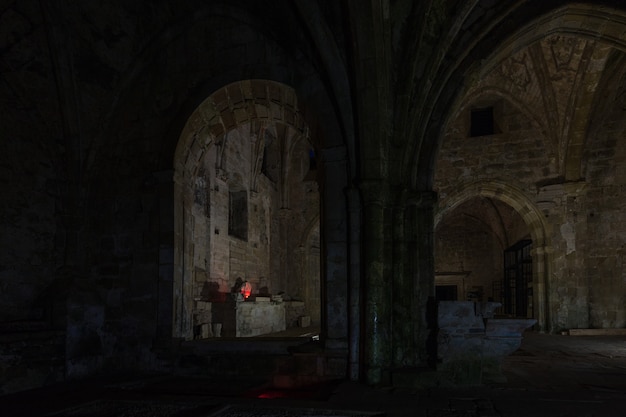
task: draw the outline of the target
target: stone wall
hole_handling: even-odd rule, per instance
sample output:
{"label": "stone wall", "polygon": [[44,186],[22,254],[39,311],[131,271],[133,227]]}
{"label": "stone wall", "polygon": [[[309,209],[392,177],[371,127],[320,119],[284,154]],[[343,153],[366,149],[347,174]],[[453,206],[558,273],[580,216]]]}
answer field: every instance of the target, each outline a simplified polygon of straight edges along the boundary
{"label": "stone wall", "polygon": [[46,29],[41,14],[31,9],[32,2],[7,5],[0,14],[0,45],[4,85],[0,90],[0,175],[2,190],[0,214],[0,322],[40,320],[64,328],[64,287],[67,278],[62,267],[68,256],[72,256],[76,247],[74,232],[79,228],[80,213],[76,212],[78,196],[75,183],[71,178],[77,173],[76,156],[77,149],[63,138],[63,116],[57,101],[53,63],[50,49],[42,47],[46,39]]}
{"label": "stone wall", "polygon": [[[499,64],[495,70],[478,80],[448,127],[439,155],[434,185],[440,196],[439,206],[448,214],[455,212],[446,208],[463,203],[455,198],[480,197],[502,202],[517,212],[522,221],[505,224],[499,238],[506,247],[525,235],[534,238],[533,262],[538,265],[534,272],[534,307],[544,303],[549,312],[545,328],[555,331],[571,328],[626,326],[622,247],[626,228],[622,208],[626,199],[623,184],[626,171],[626,154],[621,146],[626,128],[621,113],[624,81],[622,71],[608,71],[601,80],[597,74],[607,62],[606,47],[558,36],[540,42],[540,47],[515,54]],[[470,138],[471,109],[493,107],[495,134]],[[592,102],[588,96],[581,97],[574,108],[570,102],[572,91],[601,89],[610,84],[617,85],[604,99]],[[481,214],[477,217],[485,223],[485,230],[498,229],[498,220]],[[574,79],[572,69],[593,62],[593,67],[585,70],[585,79]],[[453,256],[441,242],[437,249],[442,262],[450,263]],[[481,195],[468,196],[462,189],[482,189],[474,184],[489,184]],[[562,46],[568,58],[567,64],[559,63],[563,56],[553,54]],[[541,101],[542,91],[551,93],[553,102]],[[617,54],[611,68],[620,68]],[[566,116],[573,111],[581,112],[576,118]],[[542,78],[542,71],[549,72],[551,79]],[[545,280],[545,289],[536,287]],[[491,268],[496,275],[498,269],[495,265]],[[583,150],[577,158],[578,146]]]}
{"label": "stone wall", "polygon": [[[501,243],[493,233],[486,231],[482,223],[477,224],[469,220],[461,218],[446,219],[436,232],[435,261],[435,269],[436,277],[442,275],[443,277],[455,274],[463,278],[463,288],[457,288],[459,302],[467,300],[485,302],[490,298],[499,299],[499,294],[493,294],[493,283],[502,281],[503,268],[502,253],[504,249]],[[436,278],[435,285],[439,284]]]}
{"label": "stone wall", "polygon": [[[191,216],[184,231],[182,250],[192,264],[186,267],[193,273],[193,296],[195,302],[201,301],[219,303],[230,297],[237,284],[246,281],[252,285],[252,295],[285,293],[285,298],[299,300],[311,306],[307,313],[315,317],[314,322],[318,323],[320,315],[319,196],[314,177],[304,180],[310,169],[309,153],[310,145],[303,135],[285,126],[252,123],[245,124],[215,140],[206,137],[207,149],[195,158],[200,158],[196,171],[188,186],[193,192],[184,199],[191,205],[183,211]],[[208,320],[207,313],[201,313],[194,306],[194,338],[199,333],[198,328]]]}
{"label": "stone wall", "polygon": [[71,378],[82,377],[102,369],[112,371],[121,367],[129,369],[158,369],[161,365],[154,347],[158,341],[171,339],[173,244],[172,203],[172,171],[164,171],[133,178],[120,178],[114,184],[104,185],[91,195],[89,210],[92,214],[86,234],[97,238],[85,240],[84,249],[87,258],[91,260],[91,268],[86,275],[77,275],[70,287],[67,302],[67,376]]}
{"label": "stone wall", "polygon": [[[440,198],[444,199],[460,183],[466,183],[497,178],[515,185],[529,192],[535,192],[535,184],[547,178],[551,178],[557,175],[556,161],[553,152],[547,144],[548,140],[535,121],[513,104],[503,99],[492,97],[490,101],[485,98],[465,108],[451,125],[443,140],[441,149],[438,155],[435,182]],[[471,108],[487,106],[494,106],[494,115],[497,133],[489,136],[469,137]]]}
{"label": "stone wall", "polygon": [[589,326],[596,328],[626,328],[626,213],[624,209],[626,202],[626,148],[625,144],[626,122],[623,117],[624,95],[626,88],[626,77],[618,72],[610,79],[604,82],[615,82],[613,93],[604,102],[599,103],[595,114],[596,120],[588,138],[586,156],[586,173],[587,186],[583,202],[569,212],[569,217],[587,225],[587,232],[584,239],[587,248],[585,270],[585,283],[589,296]]}
{"label": "stone wall", "polygon": [[0,395],[32,388],[34,386],[46,385],[63,381],[65,377],[65,332],[46,329],[48,323],[42,322],[28,321],[16,323],[0,325],[0,376]]}

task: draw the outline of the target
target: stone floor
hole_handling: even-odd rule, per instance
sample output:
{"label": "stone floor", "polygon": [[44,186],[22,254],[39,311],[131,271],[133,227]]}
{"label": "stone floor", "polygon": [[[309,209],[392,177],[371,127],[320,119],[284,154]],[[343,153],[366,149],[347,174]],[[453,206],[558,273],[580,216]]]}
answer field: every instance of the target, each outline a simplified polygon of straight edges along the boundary
{"label": "stone floor", "polygon": [[258,338],[261,337],[269,338],[276,337],[305,337],[310,338],[314,336],[319,335],[320,330],[320,326],[310,326],[308,327],[291,327],[283,331],[257,336],[254,336]]}
{"label": "stone floor", "polygon": [[522,347],[503,364],[504,381],[468,388],[401,389],[368,387],[357,383],[339,381],[296,391],[269,389],[260,380],[220,379],[158,375],[68,383],[0,397],[0,416],[111,417],[207,416],[222,417],[257,416],[322,416],[335,417],[378,416],[466,417],[567,416],[626,416],[626,336],[563,336],[526,333]]}

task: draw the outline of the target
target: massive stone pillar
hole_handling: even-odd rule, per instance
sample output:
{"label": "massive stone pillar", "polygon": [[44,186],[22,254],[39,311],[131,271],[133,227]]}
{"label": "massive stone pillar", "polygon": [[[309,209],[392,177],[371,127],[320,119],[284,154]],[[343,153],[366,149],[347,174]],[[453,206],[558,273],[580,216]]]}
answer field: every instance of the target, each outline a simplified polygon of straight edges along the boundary
{"label": "massive stone pillar", "polygon": [[346,190],[347,201],[348,205],[349,235],[349,257],[350,261],[349,270],[349,325],[349,378],[354,381],[360,380],[361,375],[361,325],[362,315],[361,306],[362,298],[361,271],[360,267],[361,257],[361,199],[358,188],[352,187]]}
{"label": "massive stone pillar", "polygon": [[380,181],[367,181],[360,184],[363,201],[363,272],[364,276],[362,293],[363,299],[363,343],[366,381],[371,384],[390,384],[393,369],[426,366],[435,354],[429,343],[431,339],[434,286],[433,232],[435,193],[404,192],[394,193],[387,183]]}
{"label": "massive stone pillar", "polygon": [[[344,354],[347,361],[348,341],[348,305],[351,294],[348,283],[348,232],[347,205],[345,192],[346,176],[347,170],[346,151],[344,147],[324,148],[321,153],[324,166],[324,177],[333,180],[324,181],[321,218],[322,261],[323,275],[324,279],[321,283],[324,300],[321,319],[324,338],[324,346],[329,351]],[[344,361],[341,365],[344,373],[348,363]]]}
{"label": "massive stone pillar", "polygon": [[392,290],[392,329],[393,363],[394,368],[413,365],[416,348],[416,341],[414,337],[415,318],[419,317],[420,311],[413,311],[417,304],[415,287],[416,281],[415,268],[410,259],[415,256],[416,222],[416,214],[413,205],[408,205],[406,201],[412,198],[405,192],[401,192],[398,196],[394,209],[393,218],[393,244],[394,264]]}
{"label": "massive stone pillar", "polygon": [[394,216],[394,268],[392,297],[393,345],[393,364],[394,368],[423,366],[427,364],[429,356],[427,345],[430,330],[428,321],[430,312],[429,297],[434,296],[433,225],[433,207],[435,199],[433,193],[404,192],[399,197]]}
{"label": "massive stone pillar", "polygon": [[537,319],[537,330],[542,333],[552,331],[550,324],[549,309],[547,297],[548,285],[550,275],[551,259],[553,252],[552,248],[544,245],[536,247],[531,251],[533,271],[533,308],[534,312],[533,316]]}
{"label": "massive stone pillar", "polygon": [[365,181],[360,184],[364,205],[363,234],[363,259],[364,287],[361,293],[364,297],[364,331],[363,340],[366,381],[371,384],[388,383],[390,376],[389,371],[391,366],[392,332],[391,328],[392,278],[392,256],[391,247],[392,231],[390,195],[388,185],[382,181]]}
{"label": "massive stone pillar", "polygon": [[174,206],[174,216],[176,220],[174,227],[174,235],[178,245],[174,250],[175,279],[173,285],[173,317],[172,322],[173,338],[189,339],[193,338],[192,319],[192,294],[193,250],[193,222],[190,208],[192,204],[190,200],[192,193],[188,190],[189,186],[180,174],[174,176],[175,187],[174,192],[174,201],[180,202]]}
{"label": "massive stone pillar", "polygon": [[388,184],[382,181],[368,181],[360,184],[364,208],[363,223],[363,292],[363,348],[366,381],[371,384],[391,384],[392,370],[402,368],[411,368],[427,365],[435,353],[429,343],[431,339],[434,287],[433,232],[435,194],[428,192],[424,193],[406,192],[393,193]]}
{"label": "massive stone pillar", "polygon": [[167,170],[152,174],[156,182],[158,198],[159,224],[153,226],[152,232],[158,236],[159,254],[159,274],[157,280],[157,308],[155,345],[164,345],[171,339],[173,326],[173,313],[174,255],[174,191],[173,171]]}
{"label": "massive stone pillar", "polygon": [[434,269],[434,209],[437,199],[436,193],[429,191],[424,191],[412,197],[408,202],[408,206],[413,214],[415,234],[410,242],[409,260],[413,263],[413,270],[415,275],[414,298],[417,304],[413,306],[414,328],[414,339],[417,344],[415,355],[415,365],[432,365],[432,361],[436,359],[436,344],[435,333],[436,323]]}
{"label": "massive stone pillar", "polygon": [[[598,265],[590,265],[590,253],[598,253],[597,246],[605,238],[605,234],[598,233],[599,228],[588,228],[588,219],[593,219],[587,212],[594,212],[589,210],[587,196],[588,184],[582,181],[546,185],[540,188],[536,197],[537,206],[543,211],[543,218],[541,223],[531,218],[528,222],[533,238],[533,317],[537,319],[539,331],[557,332],[572,328],[585,328],[590,326],[592,289],[597,286],[600,278]],[[612,274],[613,268],[609,267],[607,273]],[[591,286],[592,278],[595,285]]]}

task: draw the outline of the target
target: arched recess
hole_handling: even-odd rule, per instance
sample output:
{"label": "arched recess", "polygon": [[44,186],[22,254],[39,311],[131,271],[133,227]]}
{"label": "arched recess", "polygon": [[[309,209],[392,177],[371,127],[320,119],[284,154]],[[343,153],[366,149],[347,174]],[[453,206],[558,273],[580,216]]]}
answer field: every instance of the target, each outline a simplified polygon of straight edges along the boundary
{"label": "arched recess", "polygon": [[[292,211],[289,194],[283,188],[288,181],[302,181],[307,168],[304,163],[293,165],[289,164],[289,155],[299,148],[293,143],[307,144],[309,131],[299,110],[295,91],[284,84],[263,80],[246,80],[228,85],[216,91],[203,101],[188,119],[177,146],[174,159],[174,220],[173,336],[191,340],[195,329],[194,315],[198,315],[198,300],[201,306],[205,296],[198,286],[204,279],[209,285],[208,291],[217,291],[221,298],[238,279],[248,280],[246,265],[254,262],[241,258],[235,263],[223,266],[218,277],[207,277],[212,269],[203,264],[215,261],[224,264],[230,262],[228,258],[213,251],[211,240],[214,236],[227,233],[238,238],[231,239],[227,250],[256,252],[256,260],[271,255],[262,251],[272,242],[279,242],[289,238],[289,220],[298,216]],[[271,286],[267,273],[281,267],[286,256],[280,255],[278,260],[265,260],[265,264],[255,271],[253,288],[258,291]],[[271,204],[258,191],[261,173],[267,174],[266,184],[275,181],[276,194],[275,203]],[[262,219],[257,231],[258,242],[247,242],[247,227],[243,228],[241,222],[252,217]],[[231,199],[222,204],[221,212],[209,209],[202,216],[197,215],[198,207],[210,207],[212,198]],[[271,167],[265,166],[264,151],[271,147],[280,154],[274,159],[281,166]],[[251,213],[239,214],[243,220],[233,223],[234,212],[228,212],[235,206],[243,207]],[[317,212],[298,213],[301,217],[319,220],[319,193],[317,199]],[[236,158],[247,152],[251,153],[249,159],[225,164],[226,156]],[[277,292],[286,282],[286,273],[274,281]],[[204,219],[211,216],[221,219],[222,227],[216,226],[219,222],[208,223]],[[312,145],[306,145],[303,159],[308,162],[308,150]],[[239,165],[242,172],[232,172],[233,165]],[[220,187],[229,189],[229,193],[219,192]],[[284,270],[291,272],[296,268],[292,265]],[[241,204],[232,201],[241,199]],[[247,140],[242,144],[241,137]]]}
{"label": "arched recess", "polygon": [[552,251],[547,232],[547,227],[540,209],[519,189],[511,185],[497,181],[483,181],[471,183],[460,184],[448,193],[439,203],[434,222],[435,228],[447,214],[466,201],[479,196],[500,200],[515,209],[528,226],[533,244],[532,256],[533,260],[533,303],[536,307],[535,312],[539,331],[543,332],[551,330],[548,294],[549,279],[551,272],[551,255]]}

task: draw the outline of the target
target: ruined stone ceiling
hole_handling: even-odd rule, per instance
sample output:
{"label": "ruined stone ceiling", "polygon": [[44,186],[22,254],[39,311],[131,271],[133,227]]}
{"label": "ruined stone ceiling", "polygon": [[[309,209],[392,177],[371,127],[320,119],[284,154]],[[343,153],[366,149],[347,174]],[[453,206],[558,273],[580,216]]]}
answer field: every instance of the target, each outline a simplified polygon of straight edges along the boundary
{"label": "ruined stone ceiling", "polygon": [[590,120],[594,115],[594,105],[599,98],[608,95],[602,83],[605,70],[612,54],[621,54],[606,44],[599,41],[568,35],[552,35],[514,52],[507,58],[494,65],[486,75],[477,79],[462,100],[461,110],[474,106],[476,102],[481,102],[503,98],[511,102],[539,126],[547,141],[546,146],[550,153],[557,156],[557,165],[563,177],[569,180],[577,180],[582,177],[580,170],[584,142]]}

